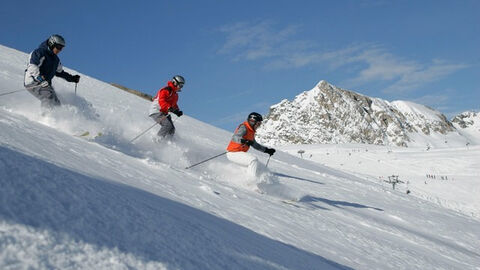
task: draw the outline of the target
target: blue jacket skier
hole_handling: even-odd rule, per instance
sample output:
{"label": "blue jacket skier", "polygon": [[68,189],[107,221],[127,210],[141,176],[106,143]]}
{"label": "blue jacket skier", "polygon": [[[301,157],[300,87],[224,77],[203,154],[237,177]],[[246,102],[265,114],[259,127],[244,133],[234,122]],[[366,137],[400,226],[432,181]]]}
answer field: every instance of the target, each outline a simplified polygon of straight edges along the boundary
{"label": "blue jacket skier", "polygon": [[62,78],[69,82],[73,82],[78,83],[80,79],[80,75],[72,75],[64,71],[59,58],[58,55],[65,46],[65,41],[63,37],[59,35],[52,35],[30,54],[28,66],[25,72],[24,85],[30,93],[41,101],[41,107],[51,109],[61,104],[52,85],[52,80],[55,75]]}

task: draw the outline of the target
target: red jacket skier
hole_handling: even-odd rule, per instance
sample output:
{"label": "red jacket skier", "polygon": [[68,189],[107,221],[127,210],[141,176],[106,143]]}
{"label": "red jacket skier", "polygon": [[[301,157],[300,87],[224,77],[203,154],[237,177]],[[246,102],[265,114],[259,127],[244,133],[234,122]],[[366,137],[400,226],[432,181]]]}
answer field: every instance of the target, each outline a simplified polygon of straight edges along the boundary
{"label": "red jacket skier", "polygon": [[177,75],[172,78],[172,80],[168,81],[167,85],[159,90],[152,103],[150,108],[150,112],[149,116],[155,121],[161,125],[161,127],[157,135],[163,138],[164,137],[169,136],[169,137],[173,136],[175,132],[175,128],[171,119],[169,112],[171,112],[179,117],[183,115],[183,112],[179,108],[177,103],[178,101],[178,92],[180,92],[185,82],[185,80],[181,75]]}

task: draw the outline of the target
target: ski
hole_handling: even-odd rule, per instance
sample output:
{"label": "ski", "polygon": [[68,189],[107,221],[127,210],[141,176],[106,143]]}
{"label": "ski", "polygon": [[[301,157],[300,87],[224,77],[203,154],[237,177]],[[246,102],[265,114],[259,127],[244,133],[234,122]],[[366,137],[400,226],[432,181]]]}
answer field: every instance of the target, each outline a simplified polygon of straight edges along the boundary
{"label": "ski", "polygon": [[75,135],[73,136],[84,138],[91,139],[95,139],[101,136],[103,136],[103,133],[102,132],[98,132],[94,135],[90,135],[92,134],[88,131],[86,131],[80,134]]}
{"label": "ski", "polygon": [[298,204],[298,201],[294,200],[281,200],[282,203],[298,208],[302,208],[301,205]]}
{"label": "ski", "polygon": [[83,133],[75,136],[80,137],[84,137],[90,135],[90,132],[88,131],[86,131]]}

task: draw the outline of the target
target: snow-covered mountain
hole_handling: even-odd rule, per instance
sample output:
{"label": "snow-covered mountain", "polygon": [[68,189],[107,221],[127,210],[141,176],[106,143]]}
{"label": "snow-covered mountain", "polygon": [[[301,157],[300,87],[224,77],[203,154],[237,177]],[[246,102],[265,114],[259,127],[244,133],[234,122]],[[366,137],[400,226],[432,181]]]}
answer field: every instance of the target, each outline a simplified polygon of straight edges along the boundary
{"label": "snow-covered mountain", "polygon": [[266,119],[258,132],[259,139],[264,142],[274,144],[354,143],[378,144],[377,145],[453,147],[464,146],[469,140],[461,135],[447,118],[441,113],[426,106],[406,101],[398,101],[390,102],[377,98],[372,98],[350,91],[338,88],[324,81],[320,81],[312,90],[301,93],[291,101],[285,100],[271,107]]}
{"label": "snow-covered mountain", "polygon": [[[433,155],[420,149],[390,148],[404,159],[412,161],[420,153],[426,158],[447,157],[458,166],[451,167],[448,181],[423,184],[424,179],[412,178],[407,196],[404,183],[393,190],[361,173],[355,174],[323,165],[320,158],[307,160],[296,156],[296,149],[279,150],[270,160],[261,179],[245,178],[245,169],[230,163],[222,156],[188,170],[184,167],[224,152],[232,134],[185,115],[174,119],[177,130],[176,138],[170,143],[154,142],[157,126],[132,143],[131,139],[153,125],[147,114],[150,102],[83,74],[75,96],[72,84],[56,78],[53,82],[63,106],[47,116],[41,116],[39,102],[25,91],[0,96],[0,269],[282,269],[479,269],[480,217],[478,190],[478,146]],[[22,89],[23,74],[27,54],[0,45],[0,94]],[[381,174],[394,173],[395,168],[383,163]],[[392,155],[376,146],[384,162]],[[266,163],[267,155],[252,150],[262,163]],[[255,183],[259,180],[263,193],[256,192]],[[396,163],[409,171],[408,163]],[[370,175],[377,174],[376,168],[372,164]],[[425,169],[417,161],[415,170]],[[351,163],[339,155],[336,160]],[[425,170],[437,165],[432,161]],[[79,136],[87,130],[91,135]],[[356,168],[352,162],[349,170]]]}
{"label": "snow-covered mountain", "polygon": [[455,116],[452,120],[453,124],[462,135],[468,139],[469,144],[480,145],[480,113],[472,111],[468,111]]}
{"label": "snow-covered mountain", "polygon": [[478,129],[480,128],[480,114],[476,112],[472,111],[468,111],[455,116],[452,120],[452,122],[458,125],[458,127],[459,127],[463,129],[469,128]]}

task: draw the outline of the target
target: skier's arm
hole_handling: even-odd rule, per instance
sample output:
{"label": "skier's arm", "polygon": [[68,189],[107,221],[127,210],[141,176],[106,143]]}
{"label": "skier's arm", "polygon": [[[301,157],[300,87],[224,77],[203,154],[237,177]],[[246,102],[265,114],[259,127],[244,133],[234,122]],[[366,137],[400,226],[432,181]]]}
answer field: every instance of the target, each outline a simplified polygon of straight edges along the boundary
{"label": "skier's arm", "polygon": [[242,123],[236,130],[232,137],[232,141],[237,143],[242,144],[242,140],[244,135],[245,135],[247,131],[245,126]]}
{"label": "skier's arm", "polygon": [[[242,144],[245,140],[244,141],[243,137],[247,132],[245,125],[241,124],[237,129],[235,133],[233,134],[232,141]],[[264,152],[266,148],[258,143],[254,140],[253,141],[252,147],[262,152]]]}
{"label": "skier's arm", "polygon": [[70,82],[71,80],[72,82],[73,77],[72,75],[62,70],[63,71],[59,72],[57,71],[55,75],[58,77],[60,77]]}
{"label": "skier's arm", "polygon": [[252,145],[252,147],[259,151],[264,152],[266,151],[264,150],[268,149],[264,146],[256,142],[255,138],[253,141],[254,141]]}
{"label": "skier's arm", "polygon": [[80,76],[78,75],[72,75],[69,73],[63,70],[63,67],[61,63],[59,63],[56,72],[56,76],[60,77],[64,79],[69,82],[74,82],[78,83],[80,78]]}
{"label": "skier's arm", "polygon": [[180,111],[180,110],[177,103],[178,101],[178,95],[175,95],[173,98],[172,102],[171,100],[171,105],[169,109],[167,110],[173,112],[175,112],[173,113]]}
{"label": "skier's arm", "polygon": [[158,98],[158,102],[160,107],[160,111],[165,114],[168,114],[170,107],[170,105],[166,100],[169,95],[169,90],[167,89],[161,89]]}
{"label": "skier's arm", "polygon": [[36,49],[30,55],[29,63],[26,70],[26,73],[30,76],[34,78],[41,76],[39,68],[42,64],[45,58],[46,57],[42,55],[40,50]]}

